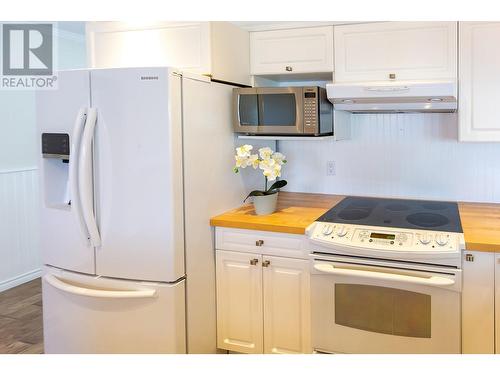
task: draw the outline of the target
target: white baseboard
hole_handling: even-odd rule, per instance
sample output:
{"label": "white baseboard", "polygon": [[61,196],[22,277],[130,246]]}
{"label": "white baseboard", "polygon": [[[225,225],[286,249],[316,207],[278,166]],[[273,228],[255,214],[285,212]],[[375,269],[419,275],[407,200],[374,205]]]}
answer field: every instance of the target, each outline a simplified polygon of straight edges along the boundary
{"label": "white baseboard", "polygon": [[15,277],[6,280],[0,281],[0,292],[7,290],[19,285],[40,277],[42,273],[42,269],[36,269],[34,270]]}

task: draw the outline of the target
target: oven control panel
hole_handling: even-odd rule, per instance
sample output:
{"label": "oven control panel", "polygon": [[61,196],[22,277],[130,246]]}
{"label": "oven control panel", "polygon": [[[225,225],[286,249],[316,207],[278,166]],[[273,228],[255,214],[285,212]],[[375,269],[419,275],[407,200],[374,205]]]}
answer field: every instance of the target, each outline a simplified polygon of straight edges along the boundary
{"label": "oven control panel", "polygon": [[324,244],[353,246],[363,248],[378,250],[388,250],[406,252],[410,251],[435,252],[460,252],[463,235],[459,233],[419,230],[407,230],[399,228],[365,227],[357,225],[341,224],[317,222],[309,235],[312,240],[319,240]]}

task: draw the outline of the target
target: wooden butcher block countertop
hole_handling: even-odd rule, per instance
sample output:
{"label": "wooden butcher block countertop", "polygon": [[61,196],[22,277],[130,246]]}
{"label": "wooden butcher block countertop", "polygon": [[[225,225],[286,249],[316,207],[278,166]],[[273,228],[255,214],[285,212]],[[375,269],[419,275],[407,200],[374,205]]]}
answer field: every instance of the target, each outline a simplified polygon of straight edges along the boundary
{"label": "wooden butcher block countertop", "polygon": [[[270,215],[260,216],[256,215],[252,204],[247,204],[214,217],[210,221],[210,225],[215,226],[298,234],[304,234],[306,228],[325,212],[342,200],[344,196],[336,195],[301,193],[279,192],[278,207],[276,212]],[[492,252],[500,252],[500,204],[472,203],[458,202],[459,209],[467,250],[472,250]]]}

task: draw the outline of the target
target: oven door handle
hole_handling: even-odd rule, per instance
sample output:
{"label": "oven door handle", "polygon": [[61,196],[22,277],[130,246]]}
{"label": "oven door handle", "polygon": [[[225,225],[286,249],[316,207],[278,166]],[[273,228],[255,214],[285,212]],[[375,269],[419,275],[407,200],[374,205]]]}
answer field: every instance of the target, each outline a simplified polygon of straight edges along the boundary
{"label": "oven door handle", "polygon": [[321,272],[341,276],[346,276],[366,278],[388,281],[392,281],[439,287],[448,287],[454,285],[456,281],[454,278],[440,277],[441,276],[422,277],[405,275],[392,273],[387,273],[368,270],[352,269],[343,267],[341,268],[329,263],[315,263],[314,268]]}

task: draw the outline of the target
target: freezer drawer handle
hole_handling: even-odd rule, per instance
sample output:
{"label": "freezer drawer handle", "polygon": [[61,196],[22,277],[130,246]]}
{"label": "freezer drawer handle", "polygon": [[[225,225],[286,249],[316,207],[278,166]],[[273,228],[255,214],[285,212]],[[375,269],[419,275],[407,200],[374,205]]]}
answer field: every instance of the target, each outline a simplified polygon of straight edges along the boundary
{"label": "freezer drawer handle", "polygon": [[90,297],[115,299],[119,298],[123,299],[140,298],[149,298],[156,297],[157,293],[155,289],[133,290],[129,291],[113,290],[106,290],[87,288],[73,285],[66,283],[52,274],[46,274],[43,279],[49,284],[55,288],[65,292],[82,296]]}
{"label": "freezer drawer handle", "polygon": [[390,281],[403,282],[415,284],[434,286],[440,287],[451,286],[455,284],[455,280],[449,278],[434,276],[428,278],[422,277],[380,272],[356,269],[338,268],[331,264],[323,263],[315,263],[314,268],[319,271],[340,276],[347,276],[367,278]]}

